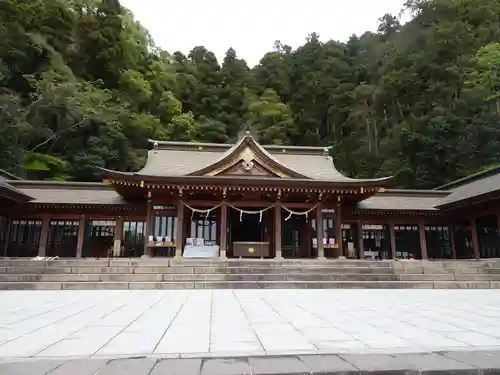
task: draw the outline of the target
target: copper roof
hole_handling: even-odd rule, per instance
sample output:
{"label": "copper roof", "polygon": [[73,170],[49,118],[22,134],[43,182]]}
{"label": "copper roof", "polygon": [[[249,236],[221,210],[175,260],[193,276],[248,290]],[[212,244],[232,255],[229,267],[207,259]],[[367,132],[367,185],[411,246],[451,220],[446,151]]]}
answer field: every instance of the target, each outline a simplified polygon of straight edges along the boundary
{"label": "copper roof", "polygon": [[[124,199],[110,186],[99,183],[73,182],[29,181],[10,181],[20,193],[30,195],[34,199],[28,203],[43,204],[48,204],[117,205],[125,205],[130,204]],[[444,191],[426,191],[404,190],[387,190],[358,203],[358,209],[362,210],[393,211],[437,211],[436,205],[450,192]]]}
{"label": "copper roof", "polygon": [[436,190],[432,191],[420,190],[414,190],[394,189],[381,192],[358,203],[358,208],[361,210],[383,210],[398,211],[402,210],[421,211],[437,211],[437,205],[450,193],[447,191],[440,191]]}
{"label": "copper roof", "polygon": [[12,186],[10,182],[2,178],[0,178],[0,197],[4,198],[18,202],[28,201],[32,199],[32,197],[28,194],[27,194]]}
{"label": "copper roof", "polygon": [[114,189],[101,183],[69,182],[35,181],[10,181],[17,189],[24,194],[31,196],[34,199],[29,203],[42,204],[87,204],[110,205],[126,205],[127,201],[120,196]]}
{"label": "copper roof", "polygon": [[[158,177],[178,177],[191,175],[221,161],[229,155],[244,141],[253,138],[247,135],[235,144],[190,143],[186,142],[151,141],[154,145],[154,149],[149,151],[146,166],[134,175],[140,175]],[[262,146],[254,142],[255,147],[262,151],[269,159],[279,164],[283,167],[296,173],[298,178],[337,182],[381,182],[388,181],[390,178],[370,179],[354,179],[345,176],[336,169],[332,159],[325,148],[321,147],[277,146]]]}
{"label": "copper roof", "polygon": [[450,194],[439,202],[438,207],[443,208],[450,208],[457,205],[464,204],[469,200],[480,201],[484,200],[494,195],[496,196],[500,191],[500,167],[496,167],[491,169],[465,177],[465,178],[458,180],[442,186],[441,188],[447,188],[451,190]]}

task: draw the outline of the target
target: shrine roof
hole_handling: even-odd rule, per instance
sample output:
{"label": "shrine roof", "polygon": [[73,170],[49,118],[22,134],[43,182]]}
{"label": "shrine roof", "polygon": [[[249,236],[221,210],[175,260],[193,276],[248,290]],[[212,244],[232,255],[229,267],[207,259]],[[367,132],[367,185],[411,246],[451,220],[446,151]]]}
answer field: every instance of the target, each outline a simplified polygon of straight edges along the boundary
{"label": "shrine roof", "polygon": [[[331,156],[328,155],[328,149],[322,147],[261,145],[254,140],[252,136],[246,135],[234,144],[224,144],[160,141],[150,141],[153,145],[153,149],[149,151],[146,165],[139,171],[135,173],[129,173],[115,172],[124,176],[141,176],[153,178],[202,176],[209,177],[224,177],[220,172],[235,165],[238,161],[245,160],[252,162],[256,160],[271,171],[268,175],[234,174],[228,177],[240,177],[244,178],[255,177],[262,179],[285,177],[297,180],[313,180],[325,182],[352,183],[357,184],[365,182],[382,184],[389,181],[391,177],[375,179],[355,179],[346,176],[336,169]],[[109,173],[114,171],[104,171]]]}
{"label": "shrine roof", "polygon": [[496,167],[466,177],[449,183],[438,188],[439,189],[448,189],[452,192],[439,203],[438,207],[443,208],[450,208],[469,203],[484,201],[498,196],[500,192],[500,167]]}
{"label": "shrine roof", "polygon": [[107,205],[125,205],[129,203],[124,199],[111,187],[100,183],[78,182],[33,181],[23,180],[17,181],[9,181],[18,191],[33,198],[30,203],[41,204],[84,204]]}
{"label": "shrine roof", "polygon": [[[119,195],[111,186],[101,183],[73,182],[32,181],[26,180],[9,181],[10,187],[31,198],[30,204],[51,204],[100,205],[126,205],[130,203]],[[427,190],[389,189],[378,193],[358,203],[358,209],[362,210],[377,211],[438,211],[437,205],[450,193],[449,191]]]}
{"label": "shrine roof", "polygon": [[445,199],[450,192],[442,190],[421,190],[399,189],[390,189],[378,193],[358,203],[358,208],[362,210],[399,211],[438,211],[438,206],[443,199]]}
{"label": "shrine roof", "polygon": [[0,198],[4,198],[18,202],[28,201],[32,199],[32,197],[24,193],[18,189],[12,186],[12,180],[20,180],[20,178],[10,173],[0,169]]}

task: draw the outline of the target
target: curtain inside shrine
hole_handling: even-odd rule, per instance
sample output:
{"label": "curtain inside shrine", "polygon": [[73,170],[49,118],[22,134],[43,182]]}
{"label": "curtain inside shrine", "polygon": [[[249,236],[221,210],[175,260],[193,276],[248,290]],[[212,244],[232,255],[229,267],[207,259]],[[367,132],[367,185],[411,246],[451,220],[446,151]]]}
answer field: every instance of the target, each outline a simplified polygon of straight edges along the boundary
{"label": "curtain inside shrine", "polygon": [[476,220],[476,228],[478,236],[479,250],[480,254],[480,258],[500,258],[500,243],[497,217],[494,215],[489,216],[481,217]]}
{"label": "curtain inside shrine", "polygon": [[420,242],[419,226],[416,224],[395,224],[394,227],[395,238],[396,248],[396,257],[400,259],[420,259],[422,258]]}
{"label": "curtain inside shrine", "polygon": [[7,234],[8,234],[10,219],[4,216],[0,216],[0,252],[1,256],[4,256],[5,254],[7,243],[6,244],[7,238]]}
{"label": "curtain inside shrine", "polygon": [[91,220],[86,223],[84,245],[82,255],[84,257],[96,257],[96,258],[112,256],[113,252],[114,239],[116,226],[116,220]]}
{"label": "curtain inside shrine", "polygon": [[77,248],[79,225],[79,220],[52,220],[50,221],[47,245],[46,256],[52,257],[56,256],[63,257],[75,257]]}
{"label": "curtain inside shrine", "polygon": [[438,225],[425,225],[425,236],[427,249],[427,253],[428,259],[452,259],[451,238],[450,231],[448,226]]}
{"label": "curtain inside shrine", "polygon": [[385,224],[363,224],[362,228],[363,232],[362,234],[364,254],[365,259],[388,259],[392,258],[391,243],[389,226]]}
{"label": "curtain inside shrine", "polygon": [[143,255],[145,239],[145,222],[141,220],[137,221],[133,220],[125,220],[123,224],[122,248],[120,253],[122,257],[139,257]]}
{"label": "curtain inside shrine", "polygon": [[455,224],[455,229],[453,234],[455,238],[455,247],[456,251],[457,259],[471,259],[475,258],[472,237],[472,233],[469,221],[460,221]]}
{"label": "curtain inside shrine", "polygon": [[41,232],[42,221],[38,219],[28,219],[26,220],[13,220],[11,225],[6,255],[9,257],[36,257],[38,254],[39,244]]}
{"label": "curtain inside shrine", "polygon": [[[153,217],[153,239],[154,247],[152,251],[152,256],[158,256],[171,257],[175,256],[175,248],[177,239],[176,236],[178,222],[177,213],[173,211],[156,212]],[[180,239],[181,243],[182,239]]]}

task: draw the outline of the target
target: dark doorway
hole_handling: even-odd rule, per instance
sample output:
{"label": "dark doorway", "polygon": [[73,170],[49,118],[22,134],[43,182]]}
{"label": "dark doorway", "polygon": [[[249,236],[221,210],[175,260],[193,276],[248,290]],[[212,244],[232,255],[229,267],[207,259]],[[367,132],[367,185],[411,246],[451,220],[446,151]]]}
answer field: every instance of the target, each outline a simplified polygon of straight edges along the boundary
{"label": "dark doorway", "polygon": [[[268,226],[269,220],[269,210],[265,211],[261,214],[257,213],[246,214],[234,209],[228,209],[228,226],[229,232],[228,241],[230,250],[228,256],[233,256],[233,242],[270,242]],[[256,208],[241,208],[244,210],[251,212],[256,212]]]}

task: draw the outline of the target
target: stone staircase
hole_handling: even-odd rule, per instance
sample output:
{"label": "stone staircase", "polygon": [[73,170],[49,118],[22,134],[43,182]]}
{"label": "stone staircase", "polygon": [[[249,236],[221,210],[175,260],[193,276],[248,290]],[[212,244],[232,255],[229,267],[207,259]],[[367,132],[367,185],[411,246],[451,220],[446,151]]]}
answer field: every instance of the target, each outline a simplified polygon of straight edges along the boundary
{"label": "stone staircase", "polygon": [[74,259],[46,260],[0,259],[0,290],[24,290],[42,289],[46,290],[85,289],[212,289],[305,288],[309,289],[362,288],[393,289],[398,288],[442,289],[449,288],[472,288],[479,289],[500,288],[500,260],[478,261],[376,261],[342,260],[192,260],[153,258],[155,259]]}

